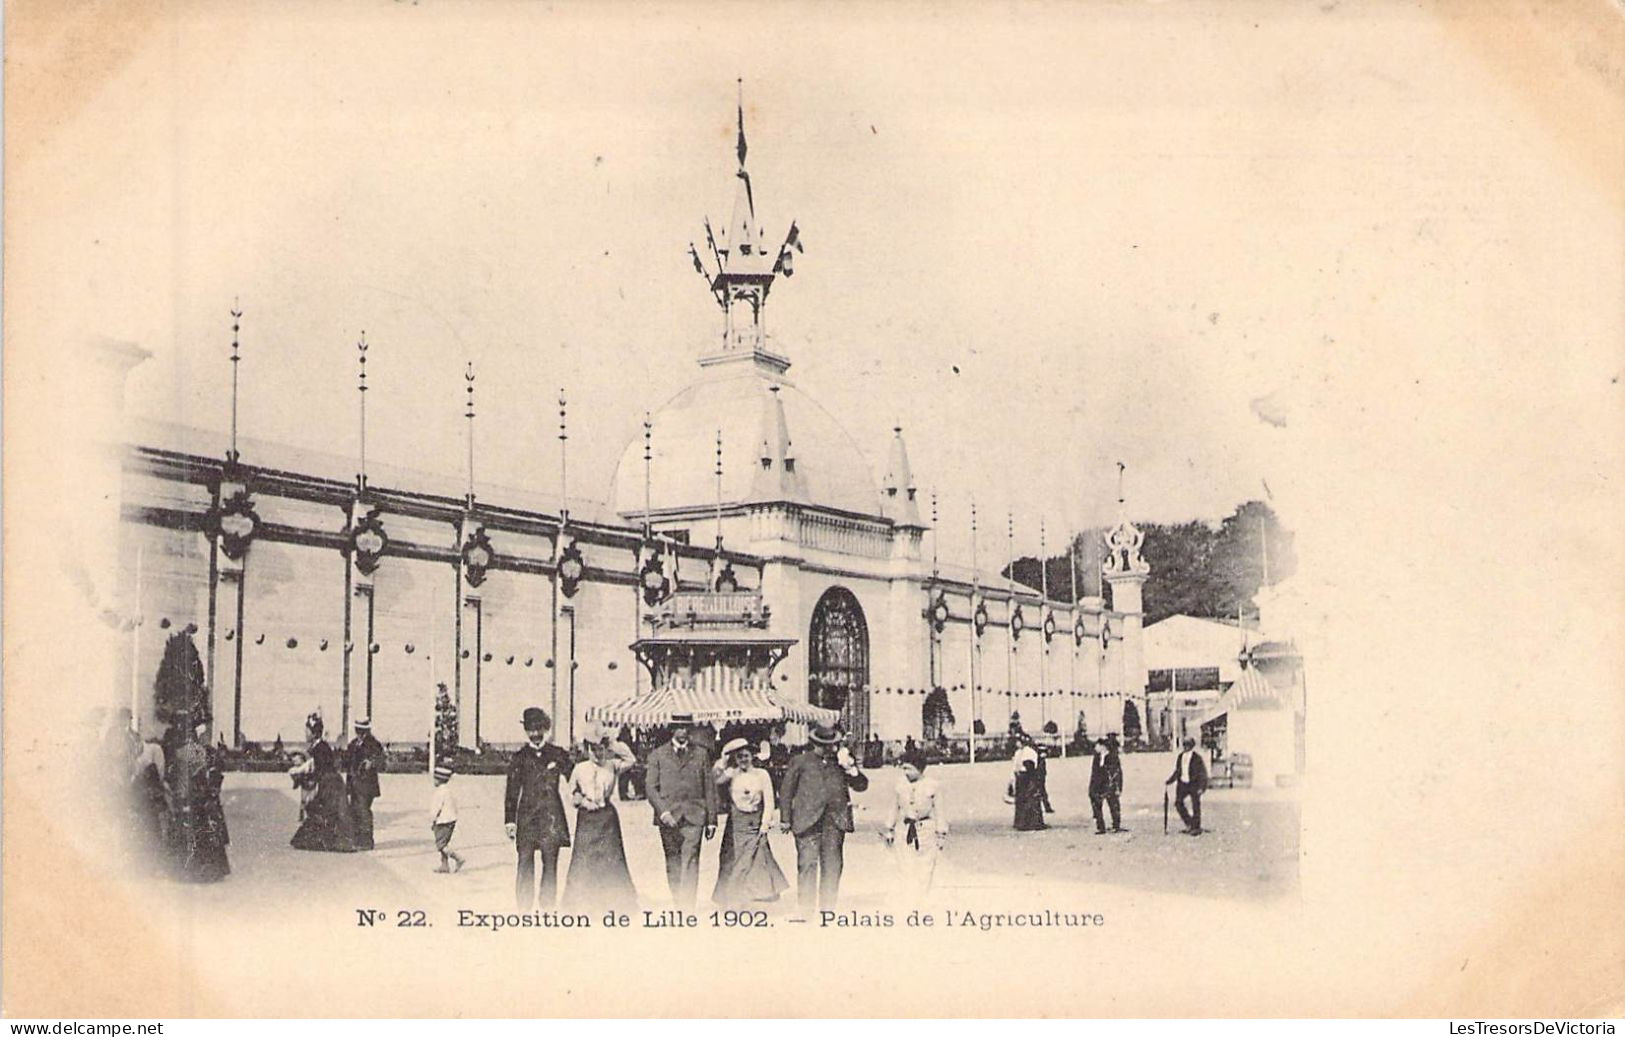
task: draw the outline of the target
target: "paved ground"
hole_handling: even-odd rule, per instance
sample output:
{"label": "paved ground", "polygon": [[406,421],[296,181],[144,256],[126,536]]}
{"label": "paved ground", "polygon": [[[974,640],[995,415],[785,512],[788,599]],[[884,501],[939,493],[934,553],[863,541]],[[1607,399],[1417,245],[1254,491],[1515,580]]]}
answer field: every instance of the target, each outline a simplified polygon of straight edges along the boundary
{"label": "paved ground", "polygon": [[[1296,892],[1299,806],[1291,794],[1278,789],[1215,790],[1204,799],[1204,822],[1211,832],[1195,839],[1181,834],[1177,814],[1170,816],[1170,835],[1162,832],[1162,781],[1172,768],[1170,754],[1125,755],[1125,835],[1095,836],[1086,793],[1088,760],[1055,760],[1050,765],[1051,830],[1021,833],[1011,829],[1012,808],[1002,801],[1009,764],[939,767],[932,772],[943,784],[954,830],[937,880],[937,899],[954,906],[984,908],[1003,904],[1037,906],[1042,894],[1115,889],[1112,899],[1219,898],[1237,901],[1274,900]],[[469,861],[460,875],[433,874],[437,862],[425,816],[431,786],[426,775],[386,775],[376,809],[377,849],[371,853],[343,855],[294,851],[288,844],[298,813],[297,798],[283,775],[230,774],[223,799],[232,834],[232,876],[220,885],[189,889],[190,901],[201,912],[225,906],[273,921],[302,905],[319,905],[349,919],[353,908],[422,908],[445,920],[459,908],[511,911],[514,855],[501,827],[502,777],[461,776],[454,780],[461,817],[454,844]],[[895,770],[870,771],[871,789],[855,797],[858,830],[848,841],[843,907],[866,911],[889,905],[897,871],[878,834],[886,788],[897,779]],[[633,878],[645,908],[669,907],[659,843],[646,802],[618,804]],[[701,866],[702,907],[716,873],[717,842],[707,843]],[[789,836],[773,836],[774,852],[793,881],[795,848]],[[793,890],[783,901],[786,912],[794,903]]]}

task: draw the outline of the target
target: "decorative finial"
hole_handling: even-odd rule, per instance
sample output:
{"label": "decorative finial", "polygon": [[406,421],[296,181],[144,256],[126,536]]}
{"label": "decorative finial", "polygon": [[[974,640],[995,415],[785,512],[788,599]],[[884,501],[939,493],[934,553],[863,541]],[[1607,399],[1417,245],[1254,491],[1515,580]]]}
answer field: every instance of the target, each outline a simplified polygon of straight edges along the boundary
{"label": "decorative finial", "polygon": [[1126,516],[1123,482],[1126,465],[1119,460],[1119,522],[1104,536],[1107,552],[1101,571],[1107,575],[1144,575],[1150,573],[1150,566],[1139,553],[1144,540],[1144,535]]}
{"label": "decorative finial", "polygon": [[738,97],[738,126],[737,153],[739,166],[742,171],[745,165],[747,149],[743,120],[742,95],[742,77],[737,79]]}
{"label": "decorative finial", "polygon": [[369,348],[363,328],[357,344],[358,356],[358,386],[360,418],[358,492],[364,493],[366,489],[366,421],[365,394],[368,388],[366,372],[367,352]]}
{"label": "decorative finial", "polygon": [[475,381],[476,378],[472,361],[467,361],[465,371],[466,393],[466,405],[465,416],[468,421],[468,482],[466,498],[467,507],[472,510],[475,499],[474,456]]}
{"label": "decorative finial", "polygon": [[232,330],[232,350],[230,358],[232,365],[231,433],[227,459],[229,464],[235,465],[239,459],[237,440],[238,414],[238,391],[240,355],[239,348],[239,332],[242,313],[239,299],[235,297],[230,313],[233,319]]}
{"label": "decorative finial", "polygon": [[643,527],[643,534],[646,541],[650,537],[652,529],[651,517],[652,451],[652,424],[650,412],[646,411],[643,425],[645,444],[644,454],[645,470],[645,503]]}
{"label": "decorative finial", "polygon": [[558,403],[559,407],[559,436],[561,461],[560,472],[560,494],[561,524],[568,519],[567,446],[568,435],[567,428],[567,405],[565,391],[562,386],[559,391]]}

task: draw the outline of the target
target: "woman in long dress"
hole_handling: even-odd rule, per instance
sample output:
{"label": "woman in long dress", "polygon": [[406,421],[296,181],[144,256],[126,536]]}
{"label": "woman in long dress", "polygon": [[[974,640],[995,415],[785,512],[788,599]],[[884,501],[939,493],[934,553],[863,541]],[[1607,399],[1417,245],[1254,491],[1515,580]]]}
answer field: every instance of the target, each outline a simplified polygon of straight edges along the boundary
{"label": "woman in long dress", "polygon": [[230,874],[227,849],[229,838],[220,797],[224,774],[217,755],[206,743],[207,715],[193,717],[192,726],[168,759],[168,788],[170,800],[172,865],[176,878],[189,882],[216,882]]}
{"label": "woman in long dress", "polygon": [[1028,740],[1024,739],[1014,756],[1014,772],[1011,783],[1011,797],[1014,803],[1014,829],[1021,831],[1043,830],[1048,827],[1043,815],[1043,784],[1037,751]]}
{"label": "woman in long dress", "polygon": [[713,901],[722,906],[739,906],[775,901],[790,885],[772,853],[768,833],[778,821],[773,783],[766,769],[756,766],[749,743],[744,738],[735,738],[726,744],[718,761],[713,767],[713,778],[728,796],[729,818],[722,840],[718,878],[713,894]]}
{"label": "woman in long dress", "polygon": [[295,849],[326,852],[353,852],[356,848],[353,823],[347,792],[337,753],[323,738],[324,727],[321,715],[314,713],[307,718],[306,733],[308,744],[308,757],[289,772],[296,786],[307,792],[300,824],[290,842]]}
{"label": "woman in long dress", "polygon": [[571,802],[578,808],[576,826],[561,907],[565,909],[597,908],[634,911],[638,908],[637,894],[629,872],[618,814],[612,801],[618,775],[637,763],[631,748],[606,733],[589,737],[585,744],[587,758],[572,768],[568,782]]}
{"label": "woman in long dress", "polygon": [[947,839],[949,827],[943,804],[943,795],[937,780],[923,776],[927,765],[923,753],[916,751],[904,755],[900,762],[902,774],[894,790],[884,838],[896,853],[903,878],[903,894],[909,902],[919,904],[928,896],[939,857]]}

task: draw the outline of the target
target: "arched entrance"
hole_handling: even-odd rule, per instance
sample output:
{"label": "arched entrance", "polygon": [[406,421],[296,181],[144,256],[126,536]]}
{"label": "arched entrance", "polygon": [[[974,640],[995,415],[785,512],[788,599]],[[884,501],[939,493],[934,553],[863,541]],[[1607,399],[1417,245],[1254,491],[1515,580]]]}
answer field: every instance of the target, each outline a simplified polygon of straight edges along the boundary
{"label": "arched entrance", "polygon": [[865,689],[869,679],[869,638],[863,612],[855,596],[845,588],[833,587],[823,594],[813,612],[809,640],[809,700],[815,705],[840,711],[845,732],[859,743],[868,739],[870,732],[869,695]]}

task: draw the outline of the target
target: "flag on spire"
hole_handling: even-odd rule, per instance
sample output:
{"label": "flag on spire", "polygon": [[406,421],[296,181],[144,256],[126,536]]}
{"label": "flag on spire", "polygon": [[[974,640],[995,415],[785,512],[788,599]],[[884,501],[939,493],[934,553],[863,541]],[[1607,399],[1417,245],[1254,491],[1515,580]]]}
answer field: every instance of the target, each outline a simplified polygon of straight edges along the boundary
{"label": "flag on spire", "polygon": [[696,270],[703,276],[708,276],[705,268],[700,258],[695,247],[691,242],[689,250]]}
{"label": "flag on spire", "polygon": [[738,128],[737,149],[738,161],[742,171],[745,164],[747,147],[743,121],[742,98],[742,77],[738,82],[739,86],[738,117]]}

